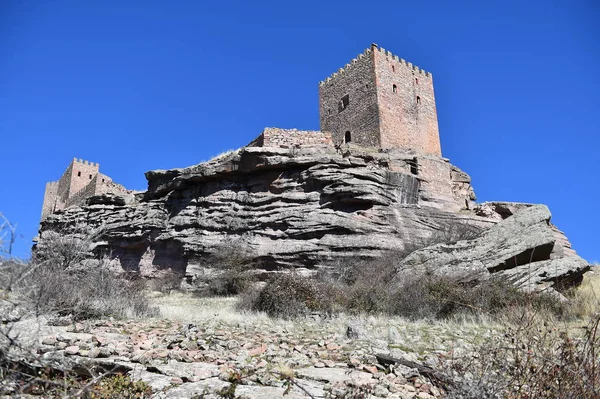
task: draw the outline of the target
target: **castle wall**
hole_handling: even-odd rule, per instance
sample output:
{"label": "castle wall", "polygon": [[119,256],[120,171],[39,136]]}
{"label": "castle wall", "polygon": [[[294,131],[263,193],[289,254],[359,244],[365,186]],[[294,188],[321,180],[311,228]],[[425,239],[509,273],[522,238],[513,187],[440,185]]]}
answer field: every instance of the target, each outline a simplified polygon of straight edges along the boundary
{"label": "castle wall", "polygon": [[42,219],[43,219],[54,212],[62,210],[70,206],[83,204],[86,198],[94,195],[110,193],[117,194],[129,192],[124,187],[113,182],[111,178],[103,174],[99,173],[99,164],[74,158],[58,181],[47,183],[42,208]]}
{"label": "castle wall", "polygon": [[320,83],[319,90],[320,130],[331,132],[334,143],[339,144],[345,142],[345,133],[350,132],[351,142],[366,146],[380,147],[379,128],[379,114],[376,91],[374,66],[371,49],[367,49],[364,53],[360,55],[331,77]]}
{"label": "castle wall", "polygon": [[328,145],[332,145],[332,138],[330,133],[319,131],[308,131],[293,129],[265,128],[261,135],[263,139],[254,141],[261,142],[261,146],[268,147],[277,147],[288,148],[303,145],[317,145],[321,144]]}
{"label": "castle wall", "polygon": [[382,148],[409,148],[417,151],[441,156],[441,149],[440,145],[432,75],[381,48],[375,48],[373,52],[378,98]]}
{"label": "castle wall", "polygon": [[74,159],[72,163],[72,170],[70,184],[70,196],[74,195],[88,185],[99,172],[99,164],[82,160]]}
{"label": "castle wall", "polygon": [[336,144],[345,142],[345,132],[350,132],[351,141],[360,145],[387,148],[401,148],[412,149],[418,152],[441,156],[441,150],[432,75],[379,47],[373,45],[366,51],[319,85],[321,130],[332,132],[333,139]]}
{"label": "castle wall", "polygon": [[89,181],[87,185],[78,191],[66,200],[65,208],[71,206],[75,205],[79,205],[83,203],[85,199],[96,194],[96,190],[98,179],[98,175],[93,176],[91,181]]}
{"label": "castle wall", "polygon": [[58,191],[58,180],[53,182],[48,182],[46,185],[42,209],[42,219],[54,212]]}

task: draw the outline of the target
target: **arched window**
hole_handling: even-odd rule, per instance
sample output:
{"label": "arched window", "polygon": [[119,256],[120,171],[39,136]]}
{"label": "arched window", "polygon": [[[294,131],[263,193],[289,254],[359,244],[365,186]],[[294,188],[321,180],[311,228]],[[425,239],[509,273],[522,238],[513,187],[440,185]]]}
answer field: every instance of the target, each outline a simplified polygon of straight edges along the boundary
{"label": "arched window", "polygon": [[346,131],[345,133],[344,142],[347,143],[351,142],[351,135],[350,131]]}
{"label": "arched window", "polygon": [[391,67],[392,67],[392,72],[395,72],[395,68],[393,64]]}
{"label": "arched window", "polygon": [[396,93],[397,91],[397,87],[395,83],[393,86],[393,93]]}
{"label": "arched window", "polygon": [[79,171],[77,175],[79,177],[81,177],[81,171]]}
{"label": "arched window", "polygon": [[421,101],[420,96],[417,96],[416,100],[417,104],[421,104]]}

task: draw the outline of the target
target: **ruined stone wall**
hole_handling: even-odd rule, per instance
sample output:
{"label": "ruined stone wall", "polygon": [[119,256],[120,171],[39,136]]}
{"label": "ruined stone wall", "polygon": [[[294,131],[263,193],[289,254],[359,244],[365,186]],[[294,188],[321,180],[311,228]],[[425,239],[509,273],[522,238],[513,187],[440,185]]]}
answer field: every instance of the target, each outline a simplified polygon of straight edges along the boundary
{"label": "ruined stone wall", "polygon": [[92,180],[84,187],[67,199],[65,206],[65,208],[70,206],[82,204],[85,199],[96,194],[96,188],[98,181],[98,175],[92,177]]}
{"label": "ruined stone wall", "polygon": [[328,145],[332,145],[332,138],[330,133],[318,131],[308,131],[293,129],[265,128],[262,134],[262,140],[254,140],[260,143],[265,147],[274,147],[289,148],[301,145],[316,145],[321,144]]}
{"label": "ruined stone wall", "polygon": [[[470,178],[468,175],[449,163],[447,159],[429,155],[422,155],[415,158],[416,162],[417,174],[421,182],[421,201],[426,202],[428,206],[438,207],[455,211],[466,209],[472,209],[475,199],[475,194],[472,188]],[[450,206],[453,202],[456,206]]]}
{"label": "ruined stone wall", "polygon": [[124,194],[130,192],[125,187],[112,181],[112,180],[109,176],[99,173],[97,179],[96,187],[94,195],[105,194]]}
{"label": "ruined stone wall", "polygon": [[54,212],[58,193],[58,180],[53,182],[48,182],[46,185],[43,202],[42,209],[42,213],[41,218],[43,219],[48,215]]}
{"label": "ruined stone wall", "polygon": [[377,97],[380,121],[381,141],[381,148],[410,148],[416,151],[441,156],[441,151],[433,84],[433,78],[431,74],[381,48],[373,47],[373,54],[377,91]]}
{"label": "ruined stone wall", "polygon": [[334,143],[339,144],[345,142],[345,136],[348,131],[351,142],[366,146],[380,147],[379,124],[379,113],[377,101],[377,93],[375,85],[375,75],[372,50],[368,49],[343,68],[319,84],[319,94],[320,126],[322,131],[328,131],[332,133]]}

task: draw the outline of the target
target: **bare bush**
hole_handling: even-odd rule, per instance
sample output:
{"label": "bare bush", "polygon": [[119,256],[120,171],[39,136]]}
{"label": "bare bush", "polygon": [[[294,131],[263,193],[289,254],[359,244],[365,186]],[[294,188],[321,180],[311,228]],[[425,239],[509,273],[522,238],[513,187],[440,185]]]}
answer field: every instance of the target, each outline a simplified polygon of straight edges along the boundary
{"label": "bare bush", "polygon": [[438,229],[436,229],[430,237],[418,245],[423,248],[429,246],[440,243],[454,243],[463,240],[471,240],[477,238],[482,233],[483,228],[464,222],[449,222],[445,223],[442,223]]}
{"label": "bare bush", "polygon": [[261,289],[256,292],[249,291],[244,294],[240,303],[240,307],[251,310],[264,312],[273,317],[278,317],[287,319],[300,316],[304,316],[313,312],[331,312],[334,304],[331,294],[327,287],[311,278],[303,277],[294,273],[289,274],[281,274],[274,277],[264,285]]}
{"label": "bare bush", "polygon": [[257,267],[254,260],[255,255],[251,249],[246,243],[243,238],[228,238],[207,258],[205,263],[214,271],[209,277],[201,280],[205,284],[204,289],[199,290],[198,294],[203,295],[209,295],[222,296],[237,295],[247,290],[255,280],[253,270]]}
{"label": "bare bush", "polygon": [[38,314],[54,313],[60,315],[69,315],[76,319],[96,318],[109,316],[124,317],[155,315],[157,310],[151,308],[145,294],[145,287],[143,281],[115,275],[107,266],[108,262],[101,260],[92,267],[87,267],[81,263],[90,256],[89,250],[94,236],[80,233],[76,235],[57,232],[48,232],[41,247],[37,248],[31,261],[20,268],[16,274],[18,278],[14,279],[12,289],[16,291],[24,303]]}
{"label": "bare bush", "polygon": [[568,399],[575,398],[590,399],[600,397],[600,346],[599,315],[591,316],[582,333],[578,333],[576,329],[555,325],[548,317],[537,312],[527,311],[513,315],[505,321],[503,334],[494,337],[484,342],[473,354],[450,360],[442,360],[441,365],[454,373],[456,384],[449,394],[448,398],[549,398]]}
{"label": "bare bush", "polygon": [[170,294],[174,291],[180,290],[182,281],[184,278],[184,273],[171,269],[167,269],[169,270],[163,271],[158,275],[154,277],[150,282],[150,288],[154,291],[158,291],[166,294]]}

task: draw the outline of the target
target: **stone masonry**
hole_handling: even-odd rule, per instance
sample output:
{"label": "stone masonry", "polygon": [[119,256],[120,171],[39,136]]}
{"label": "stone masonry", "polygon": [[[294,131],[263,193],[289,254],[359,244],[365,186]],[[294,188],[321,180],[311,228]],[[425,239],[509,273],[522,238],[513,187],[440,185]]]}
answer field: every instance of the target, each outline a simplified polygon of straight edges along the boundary
{"label": "stone masonry", "polygon": [[[319,84],[319,99],[321,131],[306,131],[293,129],[267,128],[246,147],[264,147],[295,148],[305,146],[323,145],[331,147],[349,143],[376,149],[408,151],[415,154],[441,156],[440,144],[432,75],[376,45],[372,45],[350,63]],[[82,160],[74,159],[59,181],[47,183],[42,212],[42,218],[73,205],[81,205],[87,197],[108,193],[118,194],[128,192],[125,188],[115,183],[107,176],[100,173],[98,164]],[[408,171],[413,176],[417,175],[432,187],[441,182],[439,191],[452,198],[452,191],[447,183],[449,163],[415,157]],[[469,208],[469,200],[464,205]]]}
{"label": "stone masonry", "polygon": [[374,44],[329,78],[319,84],[321,130],[331,132],[335,144],[353,142],[370,147],[411,149],[418,152],[441,156],[441,148],[440,144],[432,75]]}
{"label": "stone masonry", "polygon": [[252,142],[247,146],[268,147],[290,148],[303,145],[317,145],[321,144],[326,145],[333,145],[331,134],[329,132],[313,131],[306,131],[294,129],[265,128],[261,134]]}
{"label": "stone masonry", "polygon": [[48,182],[46,186],[42,211],[42,220],[52,213],[62,210],[70,206],[82,204],[86,198],[94,195],[105,194],[119,194],[129,192],[122,186],[113,182],[110,177],[99,172],[99,164],[74,158],[58,181]]}

